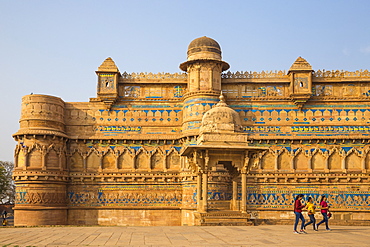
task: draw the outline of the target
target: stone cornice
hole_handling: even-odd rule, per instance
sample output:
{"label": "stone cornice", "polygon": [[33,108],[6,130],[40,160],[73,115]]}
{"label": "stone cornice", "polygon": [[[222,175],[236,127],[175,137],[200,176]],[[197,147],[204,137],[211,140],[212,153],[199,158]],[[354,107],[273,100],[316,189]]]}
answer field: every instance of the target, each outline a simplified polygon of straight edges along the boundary
{"label": "stone cornice", "polygon": [[325,172],[319,173],[314,173],[310,172],[304,173],[279,173],[271,171],[271,173],[254,171],[249,174],[247,178],[249,183],[256,184],[260,183],[267,184],[275,184],[273,185],[282,184],[286,185],[289,184],[294,184],[298,183],[302,185],[303,184],[307,184],[307,186],[317,184],[319,185],[326,184],[356,184],[370,185],[370,173],[334,173],[333,171],[326,173]]}
{"label": "stone cornice", "polygon": [[23,135],[47,135],[58,136],[68,138],[68,137],[65,133],[58,131],[53,130],[37,129],[20,129],[19,131],[12,135],[13,137]]}

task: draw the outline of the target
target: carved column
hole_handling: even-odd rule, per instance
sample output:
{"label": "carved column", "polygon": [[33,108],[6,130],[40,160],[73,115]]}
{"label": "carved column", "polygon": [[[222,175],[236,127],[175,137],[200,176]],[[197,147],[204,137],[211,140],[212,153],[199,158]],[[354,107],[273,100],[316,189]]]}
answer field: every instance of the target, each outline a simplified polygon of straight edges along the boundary
{"label": "carved column", "polygon": [[119,154],[120,153],[116,154],[115,155],[115,169],[118,170],[119,168],[119,156],[120,158]]}
{"label": "carved column", "polygon": [[202,190],[203,206],[203,211],[206,212],[207,212],[208,208],[208,167],[209,161],[208,150],[207,150],[205,155],[204,162],[204,168],[202,180],[203,186]]}
{"label": "carved column", "polygon": [[242,189],[241,208],[242,213],[246,213],[246,209],[247,193],[247,184],[246,171],[242,171],[241,177],[242,183]]}
{"label": "carved column", "polygon": [[280,170],[278,169],[279,157],[279,153],[277,153],[279,152],[275,153],[274,152],[275,158],[274,170],[276,171]]}
{"label": "carved column", "polygon": [[149,172],[151,172],[153,166],[152,161],[154,164],[152,157],[153,159],[154,154],[149,154],[148,167],[147,167]]}
{"label": "carved column", "polygon": [[341,162],[341,166],[342,172],[346,172],[346,153],[344,152],[340,154],[341,158],[342,158]]}
{"label": "carved column", "polygon": [[366,173],[366,152],[364,156],[363,154],[361,157],[361,169],[363,173]]}
{"label": "carved column", "polygon": [[200,65],[196,65],[195,67],[196,71],[196,80],[197,78],[196,83],[196,89],[199,90],[200,90],[200,69],[201,69]]}
{"label": "carved column", "polygon": [[202,197],[201,199],[202,195],[202,175],[199,171],[197,174],[197,198],[196,196],[197,204],[197,210],[198,212],[202,211],[201,203]]}
{"label": "carved column", "polygon": [[310,153],[308,156],[307,163],[308,171],[311,172],[312,172],[312,156]]}
{"label": "carved column", "polygon": [[103,168],[103,163],[104,153],[102,152],[100,152],[99,159],[99,166],[98,171],[101,172],[102,172]]}
{"label": "carved column", "polygon": [[163,171],[166,172],[167,172],[167,161],[168,155],[164,155],[166,154],[162,155],[164,156],[163,163]]}
{"label": "carved column", "polygon": [[242,213],[246,213],[247,191],[247,174],[249,162],[249,155],[248,150],[245,154],[243,167],[241,170],[241,184],[242,188],[241,203],[241,209]]}
{"label": "carved column", "polygon": [[208,171],[204,171],[202,175],[202,181],[203,185],[202,192],[202,199],[203,197],[202,204],[202,210],[203,212],[207,212],[208,206]]}
{"label": "carved column", "polygon": [[46,158],[47,152],[45,146],[42,146],[41,153],[41,166],[42,170],[46,170]]}
{"label": "carved column", "polygon": [[63,155],[63,151],[59,151],[61,152],[58,152],[58,156],[59,168],[60,171],[63,171],[64,167],[63,166],[63,157],[66,157],[64,156]]}
{"label": "carved column", "polygon": [[133,172],[137,169],[136,168],[135,164],[136,158],[137,157],[135,153],[132,155],[132,170]]}
{"label": "carved column", "polygon": [[293,154],[294,155],[290,154],[291,158],[291,162],[290,167],[292,172],[296,171],[295,170],[295,155]]}
{"label": "carved column", "polygon": [[83,168],[84,172],[87,172],[87,154],[85,154],[82,156],[83,160]]}
{"label": "carved column", "polygon": [[324,165],[324,171],[328,173],[329,171],[330,173],[329,164],[329,157],[330,157],[329,153],[325,152],[323,155],[325,159],[325,165],[324,163],[325,167]]}
{"label": "carved column", "polygon": [[238,195],[237,191],[238,187],[238,181],[237,183],[236,179],[235,177],[232,181],[232,208],[230,209],[234,210],[238,210],[237,203]]}
{"label": "carved column", "polygon": [[27,149],[25,149],[24,156],[24,165],[23,170],[27,170],[27,168],[29,165],[28,156],[29,154]]}

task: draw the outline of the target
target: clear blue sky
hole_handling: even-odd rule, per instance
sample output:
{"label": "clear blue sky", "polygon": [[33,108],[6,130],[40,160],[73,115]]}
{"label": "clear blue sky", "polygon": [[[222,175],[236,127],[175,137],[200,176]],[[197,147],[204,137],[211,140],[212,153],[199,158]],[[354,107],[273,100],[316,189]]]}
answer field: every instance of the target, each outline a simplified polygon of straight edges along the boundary
{"label": "clear blue sky", "polygon": [[30,93],[45,94],[58,96],[68,102],[88,101],[90,97],[96,97],[96,80],[95,70],[109,55],[115,61],[121,72],[180,72],[178,65],[186,60],[187,45],[194,39],[201,36],[208,36],[218,41],[222,48],[224,60],[231,64],[231,71],[287,70],[298,56],[302,56],[312,65],[314,70],[323,69],[330,70],[335,69],[353,71],[360,69],[370,69],[370,1],[366,0],[343,1],[339,0],[281,1],[227,1],[211,0],[133,1],[53,0],[35,1],[0,0],[0,104],[0,160],[13,160],[13,152],[15,145],[11,135],[17,131],[19,124],[21,97]]}

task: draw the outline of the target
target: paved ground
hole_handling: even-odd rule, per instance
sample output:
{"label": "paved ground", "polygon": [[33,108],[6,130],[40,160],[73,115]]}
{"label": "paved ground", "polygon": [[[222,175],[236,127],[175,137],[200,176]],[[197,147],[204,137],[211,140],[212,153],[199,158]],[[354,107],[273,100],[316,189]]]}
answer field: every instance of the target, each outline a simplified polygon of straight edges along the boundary
{"label": "paved ground", "polygon": [[318,233],[311,230],[307,230],[308,234],[293,234],[292,226],[282,225],[284,226],[261,225],[263,226],[211,226],[193,227],[189,226],[177,227],[172,226],[162,227],[72,227],[68,226],[64,227],[39,227],[25,228],[3,227],[0,231],[0,246],[6,246],[11,247],[20,246],[36,246],[38,247],[47,246],[124,246],[210,246],[214,247],[219,246],[305,246],[370,246],[370,227],[352,226],[333,226],[331,232],[321,229]]}

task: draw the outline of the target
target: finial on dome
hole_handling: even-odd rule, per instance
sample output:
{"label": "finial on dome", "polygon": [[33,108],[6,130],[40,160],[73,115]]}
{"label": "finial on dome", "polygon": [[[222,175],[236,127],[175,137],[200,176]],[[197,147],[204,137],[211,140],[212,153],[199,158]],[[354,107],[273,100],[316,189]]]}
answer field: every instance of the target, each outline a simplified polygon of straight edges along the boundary
{"label": "finial on dome", "polygon": [[221,100],[213,107],[228,107],[227,103],[225,102],[225,98],[222,92],[221,90],[219,98]]}
{"label": "finial on dome", "polygon": [[221,103],[225,103],[225,96],[224,98],[223,94],[222,90],[221,90],[219,98]]}

